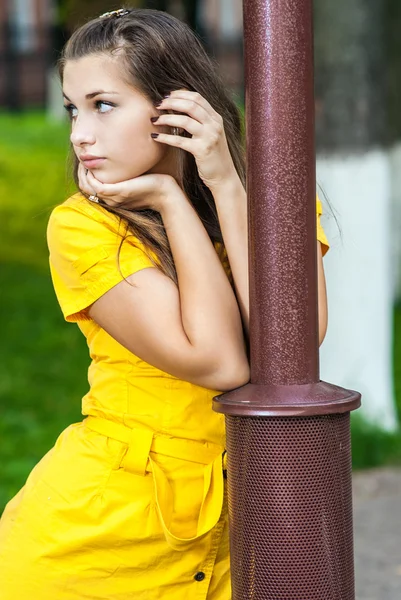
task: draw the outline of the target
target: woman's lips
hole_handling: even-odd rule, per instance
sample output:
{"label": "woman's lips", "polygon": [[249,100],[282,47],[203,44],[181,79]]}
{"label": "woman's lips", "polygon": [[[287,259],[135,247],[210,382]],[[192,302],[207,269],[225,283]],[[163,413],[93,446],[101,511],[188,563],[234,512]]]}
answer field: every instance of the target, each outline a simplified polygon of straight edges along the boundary
{"label": "woman's lips", "polygon": [[89,169],[95,168],[101,165],[103,161],[107,160],[104,158],[95,158],[93,159],[83,160],[81,161],[84,166]]}

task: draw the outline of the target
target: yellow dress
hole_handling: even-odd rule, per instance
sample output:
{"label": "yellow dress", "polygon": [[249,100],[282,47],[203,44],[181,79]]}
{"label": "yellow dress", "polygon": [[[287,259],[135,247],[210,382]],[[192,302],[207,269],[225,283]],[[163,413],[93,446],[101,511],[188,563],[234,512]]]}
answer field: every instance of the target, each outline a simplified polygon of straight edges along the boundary
{"label": "yellow dress", "polygon": [[[223,470],[225,438],[224,417],[211,409],[212,399],[218,392],[180,380],[146,363],[123,347],[86,315],[85,309],[108,290],[131,274],[144,268],[155,268],[139,242],[131,236],[122,245],[118,264],[116,257],[125,225],[103,208],[76,194],[52,211],[48,227],[51,273],[57,297],[66,320],[77,323],[87,340],[92,361],[88,373],[90,388],[82,402],[83,421],[69,426],[59,436],[54,446],[33,469],[24,486],[8,504],[0,522],[0,600],[106,600],[227,600],[231,598],[226,490]],[[329,243],[320,224],[321,204],[317,199],[317,234],[325,255]]]}

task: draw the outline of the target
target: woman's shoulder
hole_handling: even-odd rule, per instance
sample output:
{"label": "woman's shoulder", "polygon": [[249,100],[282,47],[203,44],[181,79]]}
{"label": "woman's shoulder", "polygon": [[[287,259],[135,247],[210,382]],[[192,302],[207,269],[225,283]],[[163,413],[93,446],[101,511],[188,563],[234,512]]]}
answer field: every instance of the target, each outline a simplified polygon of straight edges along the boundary
{"label": "woman's shoulder", "polygon": [[110,234],[124,237],[127,232],[127,224],[119,217],[100,205],[90,201],[80,192],[72,195],[63,202],[52,209],[48,222],[47,229],[47,235],[48,239],[82,234],[97,237],[110,236]]}
{"label": "woman's shoulder", "polygon": [[126,239],[127,231],[127,225],[118,217],[97,204],[90,201],[80,193],[68,197],[65,201],[53,208],[48,221],[46,233],[48,247],[53,260],[56,255],[61,255],[75,259],[88,251],[95,252],[102,246],[102,253],[107,248],[118,247],[122,239]]}
{"label": "woman's shoulder", "polygon": [[96,222],[105,223],[109,225],[119,226],[122,223],[120,217],[110,212],[105,208],[99,204],[91,202],[80,192],[78,192],[69,197],[63,202],[53,208],[50,216],[50,220],[58,217],[62,217],[67,220],[77,218],[82,220],[82,216],[88,219]]}

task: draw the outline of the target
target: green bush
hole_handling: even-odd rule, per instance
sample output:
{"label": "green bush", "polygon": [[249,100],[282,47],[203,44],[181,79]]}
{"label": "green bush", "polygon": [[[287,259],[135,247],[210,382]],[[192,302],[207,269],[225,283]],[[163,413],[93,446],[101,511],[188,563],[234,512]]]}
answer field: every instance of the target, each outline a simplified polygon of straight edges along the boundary
{"label": "green bush", "polygon": [[[50,124],[41,113],[30,113],[18,117],[0,114],[0,213],[2,234],[0,240],[1,333],[3,342],[0,351],[0,509],[23,484],[30,470],[53,444],[57,436],[68,424],[81,420],[80,403],[88,388],[86,369],[89,364],[86,342],[77,327],[64,322],[51,284],[46,241],[46,224],[52,208],[64,200],[74,190],[67,182],[65,165],[68,142],[68,124]],[[354,466],[359,468],[391,462],[401,461],[401,436],[387,434],[363,423],[356,414],[353,418],[353,454]],[[395,387],[399,405],[401,405],[401,306],[395,309],[395,338],[394,353]]]}

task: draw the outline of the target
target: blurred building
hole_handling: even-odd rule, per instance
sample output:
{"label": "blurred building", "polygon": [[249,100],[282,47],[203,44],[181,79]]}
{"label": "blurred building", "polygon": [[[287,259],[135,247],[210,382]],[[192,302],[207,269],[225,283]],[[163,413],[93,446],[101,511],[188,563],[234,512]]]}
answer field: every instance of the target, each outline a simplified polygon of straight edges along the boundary
{"label": "blurred building", "polygon": [[204,32],[211,53],[216,59],[225,82],[237,95],[242,96],[244,83],[243,76],[243,32],[242,9],[242,0],[203,0],[199,5],[198,21],[200,30]]}
{"label": "blurred building", "polygon": [[[48,76],[59,49],[58,30],[55,26],[57,0],[0,0],[0,107],[12,109],[32,107],[45,107],[48,97]],[[194,6],[196,14],[187,15],[188,7],[184,0],[166,0],[163,4],[168,12],[188,22],[198,30],[209,52],[217,61],[225,83],[241,98],[243,91],[242,4],[242,0],[198,0]],[[114,3],[101,1],[94,12],[92,5],[84,3],[76,6],[71,2],[67,29],[72,29],[81,21],[89,18],[87,12],[96,14],[114,7]],[[154,6],[151,2],[143,1],[142,5]]]}
{"label": "blurred building", "polygon": [[53,38],[55,18],[55,0],[0,0],[0,107],[14,109],[31,106],[44,107],[46,100],[46,80],[48,67],[53,57]]}

